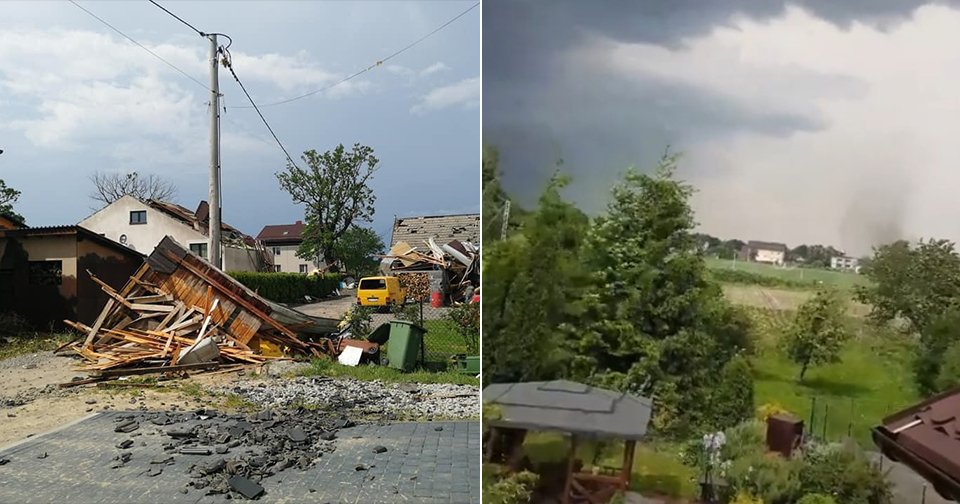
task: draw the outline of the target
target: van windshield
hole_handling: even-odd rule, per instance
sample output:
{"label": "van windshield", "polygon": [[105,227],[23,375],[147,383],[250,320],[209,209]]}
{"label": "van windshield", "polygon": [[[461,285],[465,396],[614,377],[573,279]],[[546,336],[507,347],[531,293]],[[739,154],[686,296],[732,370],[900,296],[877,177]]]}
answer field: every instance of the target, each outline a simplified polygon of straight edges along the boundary
{"label": "van windshield", "polygon": [[362,279],[359,288],[363,290],[386,290],[386,283],[384,279]]}

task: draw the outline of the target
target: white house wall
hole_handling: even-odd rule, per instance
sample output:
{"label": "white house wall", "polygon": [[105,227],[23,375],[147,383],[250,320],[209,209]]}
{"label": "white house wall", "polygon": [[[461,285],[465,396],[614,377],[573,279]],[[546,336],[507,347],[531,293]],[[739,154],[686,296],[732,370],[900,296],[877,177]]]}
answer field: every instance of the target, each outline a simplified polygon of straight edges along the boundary
{"label": "white house wall", "polygon": [[756,262],[760,262],[778,264],[782,264],[784,261],[784,253],[780,251],[776,251],[766,250],[761,249],[756,251],[756,254],[754,259]]}
{"label": "white house wall", "polygon": [[274,265],[280,267],[279,271],[284,272],[288,272],[299,273],[301,265],[306,266],[308,272],[312,271],[316,266],[316,261],[311,261],[302,259],[296,256],[296,252],[299,246],[294,244],[276,245],[265,244],[266,249],[273,258]]}
{"label": "white house wall", "polygon": [[[149,255],[165,236],[169,236],[185,247],[198,243],[208,243],[208,239],[204,234],[190,226],[130,196],[125,196],[83,220],[79,225],[113,240],[122,243],[121,236],[126,235],[126,245],[141,253]],[[130,215],[131,211],[146,211],[146,224],[130,224]]]}

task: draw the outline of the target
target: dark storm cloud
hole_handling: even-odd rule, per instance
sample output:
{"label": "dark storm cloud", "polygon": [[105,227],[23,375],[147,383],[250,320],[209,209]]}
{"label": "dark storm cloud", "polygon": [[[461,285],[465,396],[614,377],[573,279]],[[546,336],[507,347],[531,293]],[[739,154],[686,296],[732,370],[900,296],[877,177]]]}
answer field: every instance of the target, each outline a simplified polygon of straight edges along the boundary
{"label": "dark storm cloud", "polygon": [[[804,115],[750,111],[724,97],[701,89],[657,82],[625,82],[587,73],[574,75],[558,62],[561,55],[586,36],[597,34],[623,42],[653,44],[671,48],[682,47],[684,39],[705,34],[741,14],[760,21],[781,15],[793,4],[844,29],[855,21],[891,28],[925,2],[919,1],[870,0],[839,1],[813,0],[790,2],[755,0],[708,1],[676,0],[630,2],[602,2],[521,0],[484,2],[484,46],[484,142],[499,148],[507,187],[528,201],[538,192],[562,152],[566,170],[578,178],[588,177],[602,188],[608,186],[611,177],[628,165],[650,166],[669,144],[682,150],[686,142],[749,130],[779,136],[817,128],[821,120],[812,113]],[[603,201],[579,201],[587,207],[595,210]],[[599,191],[586,191],[589,196]]]}

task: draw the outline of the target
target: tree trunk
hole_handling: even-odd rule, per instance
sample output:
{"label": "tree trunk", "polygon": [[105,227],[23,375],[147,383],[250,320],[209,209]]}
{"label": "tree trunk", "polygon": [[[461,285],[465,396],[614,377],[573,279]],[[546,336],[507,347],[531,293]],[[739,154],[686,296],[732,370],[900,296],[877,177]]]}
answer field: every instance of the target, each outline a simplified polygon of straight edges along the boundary
{"label": "tree trunk", "polygon": [[799,382],[803,382],[805,374],[808,368],[809,362],[803,362],[799,377]]}
{"label": "tree trunk", "polygon": [[331,248],[331,250],[323,250],[323,258],[328,272],[332,272],[334,273],[339,271],[336,259]]}

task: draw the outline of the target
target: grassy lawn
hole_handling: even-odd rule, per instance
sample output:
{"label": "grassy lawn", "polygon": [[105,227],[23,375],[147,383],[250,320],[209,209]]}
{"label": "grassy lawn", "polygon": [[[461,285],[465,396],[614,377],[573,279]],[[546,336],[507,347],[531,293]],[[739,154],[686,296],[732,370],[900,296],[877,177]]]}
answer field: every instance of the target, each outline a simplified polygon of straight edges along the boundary
{"label": "grassy lawn", "polygon": [[311,367],[305,369],[299,374],[306,376],[342,377],[368,381],[378,380],[393,383],[448,383],[479,386],[480,380],[473,376],[449,371],[441,372],[433,372],[420,370],[406,373],[396,369],[378,365],[345,366],[331,360],[323,359],[316,359],[311,362]]}
{"label": "grassy lawn", "polygon": [[861,275],[825,269],[789,267],[780,267],[768,264],[726,260],[714,258],[706,258],[708,268],[745,271],[749,273],[777,278],[785,281],[792,282],[808,283],[812,286],[816,281],[842,289],[851,289],[855,286],[865,284],[867,280]]}
{"label": "grassy lawn", "polygon": [[[825,426],[827,440],[838,440],[849,432],[863,447],[872,448],[869,429],[879,424],[883,417],[919,400],[913,385],[910,364],[913,350],[907,338],[891,330],[874,328],[858,318],[849,318],[848,323],[854,336],[842,353],[840,363],[814,367],[808,370],[803,384],[798,382],[799,366],[786,359],[776,347],[777,339],[786,329],[790,314],[775,314],[758,310],[755,314],[760,337],[756,356],[752,360],[754,368],[756,406],[770,403],[777,404],[801,417],[808,431],[812,430],[818,436],[823,436]],[[815,415],[811,426],[811,412],[816,397]]]}
{"label": "grassy lawn", "polygon": [[40,352],[49,352],[54,350],[62,344],[71,340],[74,336],[70,334],[52,333],[54,334],[42,333],[26,333],[15,336],[0,337],[0,360],[9,358],[24,354]]}

